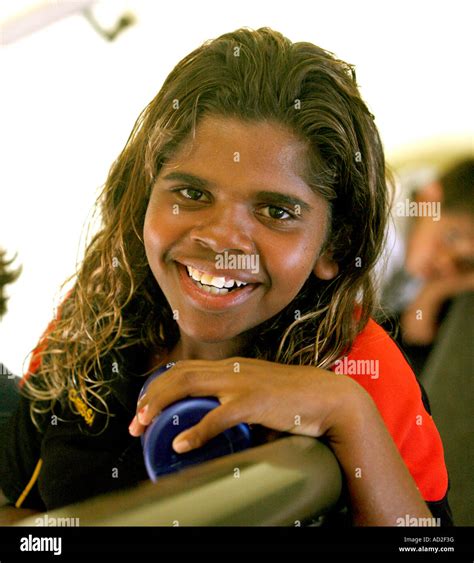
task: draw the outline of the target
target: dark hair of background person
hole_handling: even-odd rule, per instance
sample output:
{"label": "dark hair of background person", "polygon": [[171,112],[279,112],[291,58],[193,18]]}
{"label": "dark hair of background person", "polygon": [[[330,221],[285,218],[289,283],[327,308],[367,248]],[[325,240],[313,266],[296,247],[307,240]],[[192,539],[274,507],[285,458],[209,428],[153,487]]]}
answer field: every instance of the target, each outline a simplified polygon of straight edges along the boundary
{"label": "dark hair of background person", "polygon": [[474,159],[470,158],[461,161],[452,166],[440,177],[439,182],[443,188],[442,203],[443,207],[447,210],[474,214]]}

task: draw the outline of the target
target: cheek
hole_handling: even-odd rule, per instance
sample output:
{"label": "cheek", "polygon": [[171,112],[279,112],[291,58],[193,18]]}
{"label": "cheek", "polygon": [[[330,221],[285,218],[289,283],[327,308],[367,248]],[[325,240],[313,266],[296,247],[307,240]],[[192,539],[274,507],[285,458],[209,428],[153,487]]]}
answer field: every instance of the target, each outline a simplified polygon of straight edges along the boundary
{"label": "cheek", "polygon": [[144,244],[146,253],[149,259],[151,255],[155,256],[155,261],[157,255],[168,248],[172,241],[176,240],[176,236],[178,225],[178,221],[171,213],[160,211],[156,208],[150,205],[148,208],[145,216],[143,234]]}
{"label": "cheek", "polygon": [[143,236],[145,252],[149,264],[152,269],[157,255],[159,255],[160,241],[159,233],[157,232],[155,220],[147,212],[144,223]]}
{"label": "cheek", "polygon": [[267,252],[268,262],[268,268],[272,276],[272,281],[276,289],[288,295],[295,296],[308,278],[312,271],[314,264],[319,253],[320,246],[314,239],[310,240],[305,237],[296,238],[290,237],[274,248],[272,253]]}

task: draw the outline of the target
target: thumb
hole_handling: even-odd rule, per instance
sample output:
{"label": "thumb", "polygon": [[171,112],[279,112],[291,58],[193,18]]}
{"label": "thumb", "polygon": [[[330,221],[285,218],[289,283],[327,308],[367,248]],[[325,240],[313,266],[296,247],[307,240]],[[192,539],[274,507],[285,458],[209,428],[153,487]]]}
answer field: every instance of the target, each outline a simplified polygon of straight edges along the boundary
{"label": "thumb", "polygon": [[199,423],[181,433],[173,440],[172,447],[178,453],[183,453],[200,447],[216,436],[239,423],[244,421],[245,416],[243,414],[237,403],[230,402],[217,407],[205,415]]}

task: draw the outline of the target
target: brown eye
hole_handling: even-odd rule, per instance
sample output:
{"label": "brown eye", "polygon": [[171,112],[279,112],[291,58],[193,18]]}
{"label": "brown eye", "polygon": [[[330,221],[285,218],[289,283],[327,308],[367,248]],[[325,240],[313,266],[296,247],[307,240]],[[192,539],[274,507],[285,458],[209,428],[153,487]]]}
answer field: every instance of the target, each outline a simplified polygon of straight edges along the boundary
{"label": "brown eye", "polygon": [[[176,190],[180,193],[187,199],[198,201],[203,194],[203,192],[199,190],[191,188],[182,188],[178,190]],[[185,195],[184,192],[186,192],[190,195]]]}
{"label": "brown eye", "polygon": [[[269,218],[276,220],[287,220],[292,218],[292,215],[284,209],[276,206],[270,205],[265,208],[269,210]],[[282,216],[285,215],[286,213],[286,216]]]}

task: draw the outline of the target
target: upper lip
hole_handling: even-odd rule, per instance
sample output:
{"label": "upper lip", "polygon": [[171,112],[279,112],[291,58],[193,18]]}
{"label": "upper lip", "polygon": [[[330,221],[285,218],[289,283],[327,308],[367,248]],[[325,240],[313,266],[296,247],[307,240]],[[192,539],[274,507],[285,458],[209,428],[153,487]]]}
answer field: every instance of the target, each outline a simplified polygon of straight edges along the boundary
{"label": "upper lip", "polygon": [[215,267],[209,263],[201,262],[197,260],[183,260],[177,262],[185,266],[189,266],[202,272],[217,277],[225,277],[225,281],[234,280],[252,284],[262,283],[250,272],[239,270],[235,270],[215,269]]}

